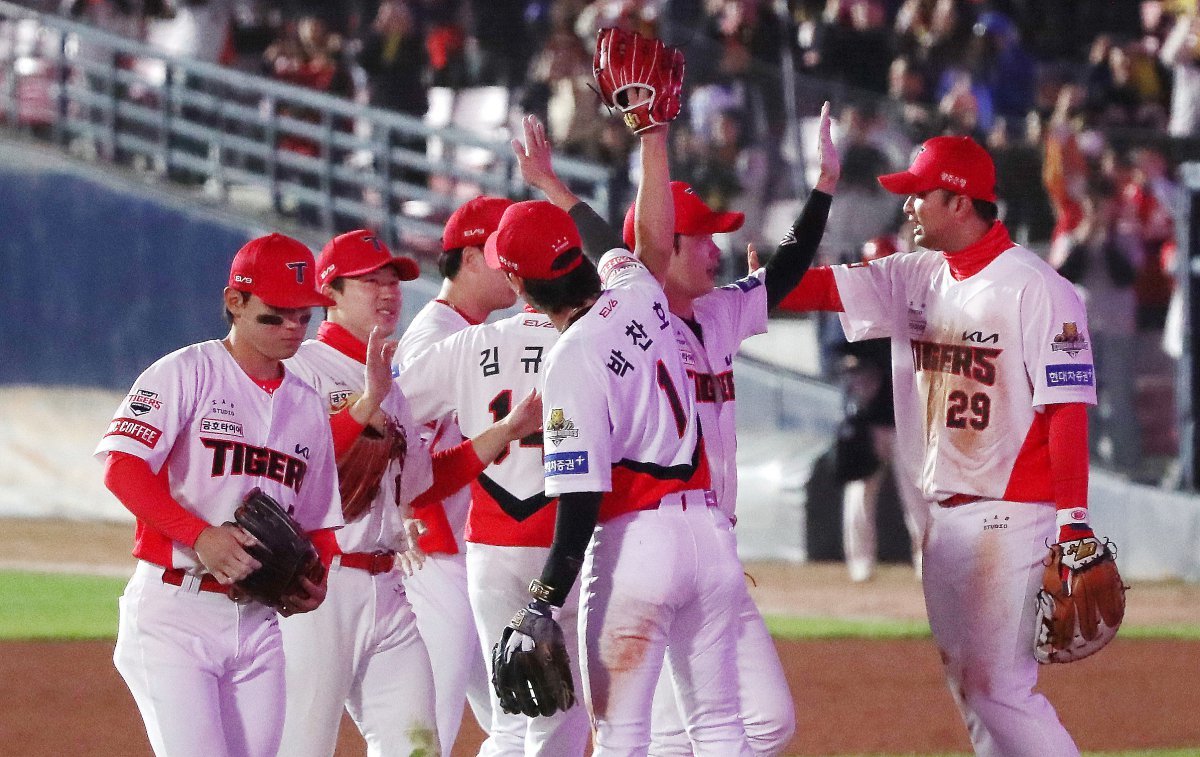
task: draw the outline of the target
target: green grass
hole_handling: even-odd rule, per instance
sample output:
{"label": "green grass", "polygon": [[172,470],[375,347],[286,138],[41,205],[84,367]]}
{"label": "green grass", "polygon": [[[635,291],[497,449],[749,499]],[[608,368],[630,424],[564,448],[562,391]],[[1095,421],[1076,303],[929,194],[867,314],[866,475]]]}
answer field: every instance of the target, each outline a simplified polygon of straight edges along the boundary
{"label": "green grass", "polygon": [[[117,627],[117,599],[123,591],[125,579],[77,575],[0,571],[0,639],[89,639],[114,638]],[[929,630],[926,621],[852,620],[770,615],[766,619],[769,630],[778,638],[792,640],[814,640],[844,638],[858,638],[880,640],[929,638]],[[1200,626],[1181,625],[1163,626],[1126,626],[1120,632],[1121,639],[1173,639],[1200,640]]]}
{"label": "green grass", "polygon": [[115,638],[117,627],[117,601],[127,581],[123,579],[91,576],[0,571],[0,639],[14,640],[51,639],[90,639]]}

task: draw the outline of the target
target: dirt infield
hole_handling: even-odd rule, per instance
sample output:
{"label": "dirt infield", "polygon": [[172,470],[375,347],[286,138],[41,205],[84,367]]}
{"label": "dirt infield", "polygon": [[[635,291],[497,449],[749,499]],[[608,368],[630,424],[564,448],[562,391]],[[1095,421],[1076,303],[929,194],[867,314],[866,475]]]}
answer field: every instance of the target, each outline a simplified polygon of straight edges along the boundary
{"label": "dirt infield", "polygon": [[[933,642],[925,639],[900,641],[835,640],[823,641],[777,641],[795,700],[799,729],[788,753],[802,755],[970,751],[965,732],[943,682]],[[30,757],[150,755],[148,741],[129,692],[111,665],[112,641],[91,642],[10,642],[0,648],[0,753]],[[1044,669],[1041,686],[1083,749],[1094,751],[1163,747],[1200,747],[1200,719],[1195,718],[1190,688],[1200,677],[1200,642],[1119,638],[1098,656],[1075,664]],[[919,585],[902,566],[886,570],[865,587],[848,583],[839,566],[749,565],[758,585],[751,591],[766,612],[820,616],[922,618]],[[70,539],[78,563],[72,568],[117,573],[129,570],[129,527],[56,522],[0,520],[0,567],[37,567],[45,556]],[[1200,623],[1200,587],[1175,585],[1136,585],[1130,594],[1129,623]],[[469,717],[453,753],[457,756],[473,755],[481,734]],[[346,721],[337,755],[363,755],[363,743]]]}

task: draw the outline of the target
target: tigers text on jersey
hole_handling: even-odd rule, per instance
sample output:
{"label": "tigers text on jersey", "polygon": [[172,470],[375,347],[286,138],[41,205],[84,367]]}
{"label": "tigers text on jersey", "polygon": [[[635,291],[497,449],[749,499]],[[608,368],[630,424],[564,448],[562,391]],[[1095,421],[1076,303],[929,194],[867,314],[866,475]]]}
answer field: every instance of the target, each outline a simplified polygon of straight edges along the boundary
{"label": "tigers text on jersey", "polygon": [[[505,416],[535,388],[541,389],[543,360],[559,336],[550,320],[539,312],[525,311],[495,323],[471,326],[431,346],[404,369],[398,379],[419,423],[455,413],[461,433],[471,439]],[[542,433],[535,433],[509,446],[471,485],[471,502],[464,539],[471,542],[501,546],[529,546],[548,547],[552,542],[556,510],[555,501],[545,496],[543,482]]]}
{"label": "tigers text on jersey", "polygon": [[694,387],[698,415],[718,506],[728,516],[733,517],[737,499],[736,430],[736,411],[733,360],[744,340],[767,330],[767,304],[764,268],[731,284],[715,289],[693,301],[693,320],[700,328],[702,340],[683,319],[673,315],[675,327],[685,348],[683,352],[685,367]]}
{"label": "tigers text on jersey", "polygon": [[[348,523],[336,534],[342,553],[379,551],[406,549],[402,530],[403,512],[397,505],[407,504],[432,485],[432,466],[430,454],[411,415],[408,404],[399,388],[394,386],[379,408],[403,439],[398,458],[393,459],[380,482],[380,489],[370,508],[357,519]],[[364,391],[364,364],[322,341],[307,340],[286,364],[296,375],[315,388],[323,399],[330,414],[336,413],[355,401]]]}
{"label": "tigers text on jersey", "polygon": [[[396,368],[402,370],[418,355],[433,344],[463,329],[472,324],[457,310],[444,302],[435,299],[430,301],[419,311],[401,337],[394,361]],[[464,439],[454,416],[451,414],[436,420],[423,435],[427,442],[431,453],[444,451],[460,444]],[[465,488],[445,497],[441,502],[459,552],[463,551],[462,539],[470,500],[469,488]]]}
{"label": "tigers text on jersey", "polygon": [[[256,486],[275,499],[308,531],[342,525],[332,439],[327,412],[312,387],[287,370],[279,388],[269,395],[243,371],[221,341],[213,340],[185,347],[158,360],[139,376],[94,452],[99,458],[114,450],[144,458],[156,474],[166,465],[171,495],[181,506],[214,526],[231,520],[244,494]],[[201,567],[195,552],[138,521],[135,556],[163,566],[189,569]]]}
{"label": "tigers text on jersey", "polygon": [[896,417],[901,458],[928,497],[938,499],[957,493],[1014,501],[1052,501],[1047,422],[1038,407],[1050,404],[1097,401],[1085,309],[1073,287],[1035,254],[1017,245],[1001,253],[979,273],[957,282],[940,252],[925,251],[891,256],[866,264],[833,267],[838,292],[845,307],[841,322],[850,341],[891,336]]}
{"label": "tigers text on jersey", "polygon": [[591,309],[564,332],[546,357],[543,404],[544,465],[547,495],[555,496],[571,492],[605,492],[600,511],[601,523],[625,512],[651,508],[666,494],[679,490],[708,488],[710,481],[699,438],[695,405],[677,336],[668,311],[665,293],[650,271],[627,250],[618,249],[605,253],[598,266],[605,289]]}

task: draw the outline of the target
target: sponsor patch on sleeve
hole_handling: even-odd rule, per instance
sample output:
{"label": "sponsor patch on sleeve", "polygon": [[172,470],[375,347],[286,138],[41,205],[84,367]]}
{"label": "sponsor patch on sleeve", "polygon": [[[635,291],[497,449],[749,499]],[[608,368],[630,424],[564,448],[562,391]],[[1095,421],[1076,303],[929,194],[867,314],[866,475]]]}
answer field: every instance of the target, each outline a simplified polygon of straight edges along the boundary
{"label": "sponsor patch on sleeve", "polygon": [[749,292],[763,284],[762,279],[754,275],[749,275],[722,287],[722,289],[731,290],[739,290],[745,293]]}
{"label": "sponsor patch on sleeve", "polygon": [[154,448],[162,434],[160,430],[152,426],[130,418],[116,418],[111,423],[105,436],[124,436],[135,440],[150,448]]}
{"label": "sponsor patch on sleeve", "polygon": [[589,470],[589,460],[587,452],[548,453],[544,459],[545,476],[588,474]]}
{"label": "sponsor patch on sleeve", "polygon": [[1094,386],[1094,366],[1087,364],[1074,365],[1070,364],[1046,365],[1046,379],[1048,387],[1077,386]]}

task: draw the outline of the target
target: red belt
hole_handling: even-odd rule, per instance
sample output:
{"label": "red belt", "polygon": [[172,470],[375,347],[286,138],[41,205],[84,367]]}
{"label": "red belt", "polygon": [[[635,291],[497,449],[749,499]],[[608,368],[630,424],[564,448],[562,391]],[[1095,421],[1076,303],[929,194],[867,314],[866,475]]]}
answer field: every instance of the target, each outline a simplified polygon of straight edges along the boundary
{"label": "red belt", "polygon": [[707,490],[688,490],[673,492],[664,496],[653,508],[663,508],[677,506],[686,511],[689,505],[696,507],[717,507],[715,492]]}
{"label": "red belt", "polygon": [[982,496],[957,493],[938,501],[940,506],[949,508],[972,503],[985,499]]}
{"label": "red belt", "polygon": [[182,587],[190,591],[198,591],[216,593],[228,595],[231,587],[220,583],[213,575],[205,573],[198,576],[181,569],[164,569],[162,575],[162,583]]}
{"label": "red belt", "polygon": [[376,575],[391,571],[395,563],[395,553],[391,551],[379,551],[371,553],[341,553],[339,562],[341,566],[363,570],[372,575]]}

